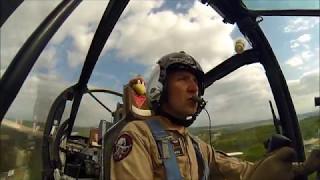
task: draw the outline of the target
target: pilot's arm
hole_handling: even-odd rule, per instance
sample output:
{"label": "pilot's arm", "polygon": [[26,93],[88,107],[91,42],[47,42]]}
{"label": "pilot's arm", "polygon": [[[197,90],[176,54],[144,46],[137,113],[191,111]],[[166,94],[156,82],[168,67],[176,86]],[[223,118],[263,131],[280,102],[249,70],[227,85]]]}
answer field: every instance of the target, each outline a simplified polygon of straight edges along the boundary
{"label": "pilot's arm", "polygon": [[151,158],[150,153],[151,151],[148,140],[142,135],[143,131],[133,123],[129,123],[120,133],[118,137],[113,146],[113,149],[111,161],[111,180],[120,180],[131,179],[129,180],[153,179],[153,175]]}
{"label": "pilot's arm", "polygon": [[211,158],[209,161],[210,179],[219,180],[217,179],[232,180],[241,180],[245,179],[246,174],[248,174],[252,169],[254,165],[254,164],[248,161],[244,161],[240,159],[226,155],[226,154],[212,149],[210,154]]}
{"label": "pilot's arm", "polygon": [[210,179],[214,179],[217,180],[221,179],[232,180],[291,180],[295,177],[299,175],[308,175],[316,171],[320,171],[320,150],[313,150],[312,152],[304,163],[294,163],[295,152],[292,148],[284,147],[268,154],[261,160],[257,162],[253,163],[229,156],[223,153],[214,150],[209,147],[210,151],[208,151],[210,174]]}
{"label": "pilot's arm", "polygon": [[200,144],[200,148],[202,152],[204,159],[208,162],[209,172],[209,179],[216,180],[243,180],[246,174],[248,174],[252,169],[254,165],[253,163],[229,156],[225,153],[218,151],[217,151],[209,145],[201,140],[199,140]]}
{"label": "pilot's arm", "polygon": [[295,155],[294,149],[288,147],[284,147],[271,153],[265,158],[256,163],[255,163],[254,167],[249,174],[246,174],[246,180],[270,180],[268,179],[277,180],[290,180],[294,179],[297,175],[308,175],[316,171],[320,171],[320,150],[313,150],[310,155],[305,162],[297,164],[293,162]]}
{"label": "pilot's arm", "polygon": [[320,149],[313,149],[307,158],[305,162],[301,163],[293,163],[293,169],[296,175],[309,175],[316,171],[320,172]]}

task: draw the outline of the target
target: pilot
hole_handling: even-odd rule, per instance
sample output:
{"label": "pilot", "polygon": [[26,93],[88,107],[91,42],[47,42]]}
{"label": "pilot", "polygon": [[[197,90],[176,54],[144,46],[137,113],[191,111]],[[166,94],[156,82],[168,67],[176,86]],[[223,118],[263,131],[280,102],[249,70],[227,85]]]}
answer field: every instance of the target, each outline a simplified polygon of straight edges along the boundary
{"label": "pilot", "polygon": [[[138,120],[130,121],[121,131],[118,137],[114,143],[111,161],[111,179],[145,180],[158,179],[213,179],[217,180],[222,179],[234,180],[239,179],[258,180],[267,179],[280,180],[292,179],[297,175],[306,173],[310,173],[320,168],[320,151],[312,153],[313,161],[309,159],[304,163],[292,163],[295,154],[294,150],[288,147],[282,148],[271,153],[262,160],[255,163],[244,161],[227,155],[217,151],[212,147],[199,139],[191,135],[187,128],[193,123],[203,107],[200,97],[204,94],[204,72],[200,66],[193,57],[182,51],[169,54],[162,57],[153,71],[150,80],[147,85],[147,92],[148,100],[155,115],[144,121]],[[142,77],[130,81],[138,80],[143,81]]]}

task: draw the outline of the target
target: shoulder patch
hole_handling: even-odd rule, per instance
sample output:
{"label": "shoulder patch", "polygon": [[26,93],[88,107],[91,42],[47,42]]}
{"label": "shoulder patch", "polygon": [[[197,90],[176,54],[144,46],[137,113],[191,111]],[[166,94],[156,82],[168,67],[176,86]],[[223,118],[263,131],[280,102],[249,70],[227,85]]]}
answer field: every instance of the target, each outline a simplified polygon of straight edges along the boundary
{"label": "shoulder patch", "polygon": [[120,161],[126,157],[127,157],[130,152],[131,152],[133,144],[133,141],[131,135],[124,133],[119,136],[115,142],[114,146],[113,147],[113,157],[114,161]]}

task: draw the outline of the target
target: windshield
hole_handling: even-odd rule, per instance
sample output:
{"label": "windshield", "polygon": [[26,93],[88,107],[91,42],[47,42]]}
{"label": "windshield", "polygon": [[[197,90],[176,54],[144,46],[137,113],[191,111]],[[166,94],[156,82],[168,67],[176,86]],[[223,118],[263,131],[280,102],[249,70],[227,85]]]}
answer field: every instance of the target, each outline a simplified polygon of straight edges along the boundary
{"label": "windshield", "polygon": [[[310,152],[312,148],[319,147],[320,143],[320,114],[319,107],[315,107],[315,97],[319,97],[320,88],[319,69],[320,64],[319,53],[319,46],[320,42],[319,37],[319,17],[264,17],[264,20],[261,25],[276,55],[288,85],[289,89],[298,117],[304,141],[306,153]],[[276,35],[275,31],[282,32]]]}
{"label": "windshield", "polygon": [[248,9],[253,10],[281,10],[298,9],[315,10],[319,10],[320,6],[320,4],[318,0],[242,0]]}

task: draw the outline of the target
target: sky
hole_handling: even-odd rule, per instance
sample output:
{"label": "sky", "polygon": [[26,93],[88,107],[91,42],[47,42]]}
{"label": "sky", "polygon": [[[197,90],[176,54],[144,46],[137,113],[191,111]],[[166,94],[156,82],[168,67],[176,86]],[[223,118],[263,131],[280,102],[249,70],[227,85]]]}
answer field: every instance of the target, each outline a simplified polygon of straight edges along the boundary
{"label": "sky", "polygon": [[[105,88],[121,92],[124,84],[137,75],[141,75],[147,80],[150,73],[156,62],[161,56],[173,52],[183,50],[196,58],[206,72],[234,54],[234,42],[242,36],[235,25],[224,24],[221,17],[210,7],[204,5],[197,1],[170,0],[132,0],[127,7],[117,23],[100,56],[90,80],[89,87],[94,88]],[[94,0],[82,2],[53,37],[40,56],[8,112],[5,118],[16,119],[22,119],[43,121],[53,100],[66,88],[76,83],[79,77],[83,63],[95,31],[108,1]],[[319,95],[319,18],[309,17],[264,17],[260,24],[276,55],[288,84],[289,88],[297,113],[320,111],[314,107],[314,97]],[[269,107],[268,100],[274,101],[263,67],[257,64],[253,64],[239,69],[207,88],[204,97],[208,101],[207,108],[210,114],[213,125],[230,124],[268,119],[272,118]],[[42,1],[35,0],[24,2],[1,28],[1,76],[27,38],[59,1]],[[85,96],[82,102],[76,123],[82,126],[90,126],[98,124],[101,119],[111,120],[111,115],[98,105],[92,98]],[[97,95],[107,106],[114,110],[117,104],[122,99],[109,95]],[[203,111],[193,126],[208,126],[208,117]],[[43,115],[34,115],[36,111]],[[66,117],[70,108],[66,109]]]}

